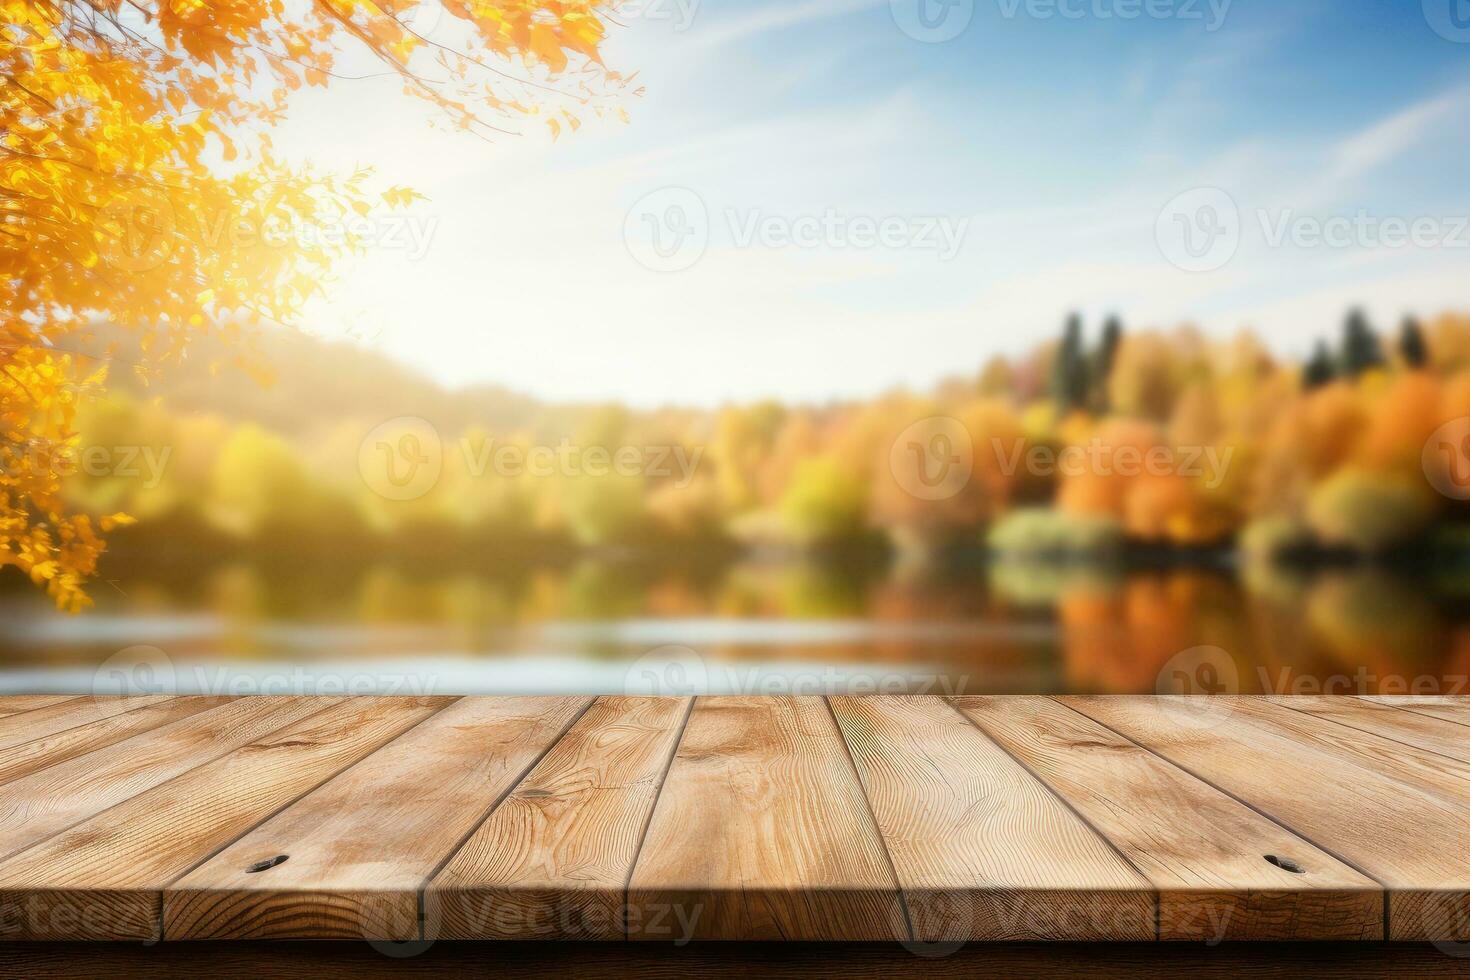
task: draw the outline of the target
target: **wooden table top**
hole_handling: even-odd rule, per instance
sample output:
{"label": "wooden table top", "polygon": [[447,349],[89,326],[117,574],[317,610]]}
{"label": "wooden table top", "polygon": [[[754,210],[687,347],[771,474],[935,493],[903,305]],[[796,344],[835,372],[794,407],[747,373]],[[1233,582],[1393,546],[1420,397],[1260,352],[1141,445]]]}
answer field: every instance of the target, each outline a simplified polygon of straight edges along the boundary
{"label": "wooden table top", "polygon": [[1470,940],[1470,698],[1254,697],[130,697],[0,697],[0,939],[369,939],[897,940],[922,952],[974,940]]}

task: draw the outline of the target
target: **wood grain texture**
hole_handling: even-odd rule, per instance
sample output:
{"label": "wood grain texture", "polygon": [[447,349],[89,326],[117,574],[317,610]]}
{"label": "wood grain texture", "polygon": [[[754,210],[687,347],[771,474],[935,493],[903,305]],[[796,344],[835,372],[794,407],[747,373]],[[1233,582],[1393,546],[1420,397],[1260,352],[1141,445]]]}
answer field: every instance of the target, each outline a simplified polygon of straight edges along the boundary
{"label": "wood grain texture", "polygon": [[1060,700],[1243,800],[1375,879],[1388,889],[1388,933],[1392,940],[1470,941],[1470,854],[1462,844],[1470,835],[1470,786],[1461,763],[1253,698],[1161,698],[1065,697]]}
{"label": "wood grain texture", "polygon": [[928,961],[974,939],[1379,937],[1434,941],[1455,953],[1470,947],[1470,730],[1462,699],[1090,698],[361,698],[170,698],[118,700],[42,696],[0,700],[0,729],[16,743],[0,749],[0,938],[449,937],[899,941]]}
{"label": "wood grain texture", "polygon": [[475,832],[436,877],[425,895],[426,930],[435,925],[440,938],[623,940],[630,924],[645,929],[649,923],[629,923],[624,908],[627,884],[660,787],[691,705],[691,699],[662,697],[602,697],[589,709]]}
{"label": "wood grain texture", "polygon": [[162,696],[147,695],[132,697],[77,697],[42,706],[0,718],[0,751],[96,721],[101,720],[163,700]]}
{"label": "wood grain texture", "polygon": [[[160,936],[162,893],[167,885],[296,798],[443,707],[450,698],[286,698],[303,716],[167,781],[161,782],[0,863],[0,919],[14,939],[155,939]],[[84,762],[111,750],[73,761]]]}
{"label": "wood grain texture", "polygon": [[117,743],[140,733],[164,726],[228,702],[226,698],[189,696],[168,698],[141,706],[0,751],[0,783],[8,782],[37,771]]}
{"label": "wood grain texture", "polygon": [[1400,710],[1436,718],[1453,723],[1470,726],[1470,696],[1364,696],[1359,699],[1383,705],[1391,706]]}
{"label": "wood grain texture", "polygon": [[[1470,798],[1470,763],[1398,740],[1389,735],[1354,727],[1303,711],[1286,708],[1275,699],[1267,697],[1233,698],[1231,710],[1238,715],[1283,729],[1303,745],[1331,750],[1356,763],[1458,800]],[[1384,715],[1384,721],[1393,721],[1394,715]],[[1344,709],[1323,709],[1340,712]]]}
{"label": "wood grain texture", "polygon": [[77,695],[12,695],[0,696],[0,718],[6,718],[10,716],[69,701],[75,700]]}
{"label": "wood grain texture", "polygon": [[[983,731],[1013,755],[1111,841],[1159,892],[1159,938],[1167,940],[1383,939],[1383,891],[1377,883],[1231,797],[1070,708],[1048,698],[1000,696],[951,699]],[[1267,861],[1267,854],[1287,859],[1308,872],[1297,875]]]}
{"label": "wood grain texture", "polygon": [[927,943],[979,940],[1090,939],[1154,939],[1156,907],[1150,884],[1066,805],[944,699],[921,697],[833,697],[832,708],[851,750],[906,901],[916,941]]}
{"label": "wood grain texture", "polygon": [[48,767],[0,786],[0,857],[9,856],[137,794],[321,709],[325,702],[289,697],[254,697],[237,699],[165,726],[132,737],[97,751]]}
{"label": "wood grain texture", "polygon": [[908,930],[897,886],[844,743],[824,699],[813,697],[702,697],[697,700],[660,795],[629,886],[629,938],[849,940],[908,938]]}
{"label": "wood grain texture", "polygon": [[[165,933],[170,939],[353,938],[404,940],[419,938],[419,894],[426,881],[526,771],[561,735],[592,699],[584,697],[462,698],[306,795],[171,885],[164,894]],[[257,861],[285,854],[287,861],[261,872],[247,871]]]}
{"label": "wood grain texture", "polygon": [[1354,697],[1328,696],[1278,696],[1263,700],[1340,724],[1347,727],[1464,762],[1470,762],[1470,727],[1426,714],[1403,710],[1390,703],[1371,701]]}

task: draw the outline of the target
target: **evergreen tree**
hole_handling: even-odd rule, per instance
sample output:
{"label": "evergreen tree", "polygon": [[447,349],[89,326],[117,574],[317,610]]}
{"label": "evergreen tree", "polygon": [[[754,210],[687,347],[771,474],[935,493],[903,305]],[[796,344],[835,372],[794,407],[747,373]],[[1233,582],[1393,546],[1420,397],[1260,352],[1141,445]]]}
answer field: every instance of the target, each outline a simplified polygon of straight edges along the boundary
{"label": "evergreen tree", "polygon": [[1412,369],[1422,368],[1428,364],[1428,349],[1419,323],[1413,316],[1406,316],[1402,324],[1398,343],[1399,352],[1406,366]]}
{"label": "evergreen tree", "polygon": [[1318,340],[1311,357],[1304,366],[1302,379],[1303,387],[1308,390],[1314,389],[1330,382],[1334,376],[1334,368],[1331,356],[1325,342]]}
{"label": "evergreen tree", "polygon": [[1081,317],[1074,312],[1068,318],[1052,370],[1052,396],[1061,412],[1065,412],[1086,406],[1088,390],[1088,368],[1083,347]]}
{"label": "evergreen tree", "polygon": [[1100,413],[1105,413],[1109,406],[1108,384],[1122,335],[1122,325],[1119,318],[1114,315],[1106,318],[1094,360],[1091,379],[1093,408]]}
{"label": "evergreen tree", "polygon": [[1361,309],[1353,309],[1348,315],[1344,326],[1341,356],[1342,373],[1354,378],[1367,369],[1383,365],[1384,360],[1379,339]]}

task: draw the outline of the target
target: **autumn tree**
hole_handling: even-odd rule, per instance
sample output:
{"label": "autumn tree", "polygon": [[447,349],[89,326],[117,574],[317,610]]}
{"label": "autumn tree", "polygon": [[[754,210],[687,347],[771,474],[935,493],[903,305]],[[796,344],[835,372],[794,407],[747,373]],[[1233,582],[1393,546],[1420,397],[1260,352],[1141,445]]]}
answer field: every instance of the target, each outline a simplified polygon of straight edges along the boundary
{"label": "autumn tree", "polygon": [[1134,332],[1125,337],[1119,346],[1108,385],[1109,404],[1114,413],[1163,421],[1169,417],[1179,386],[1179,347],[1162,334]]}
{"label": "autumn tree", "polygon": [[748,407],[726,407],[718,414],[710,454],[717,469],[719,489],[726,507],[734,514],[759,506],[758,474],[761,463],[771,455],[778,432],[785,416],[785,410],[778,403],[767,401]]}
{"label": "autumn tree", "polygon": [[866,532],[869,507],[869,487],[828,454],[800,462],[793,471],[790,484],[780,502],[780,511],[786,530],[796,544],[813,547],[840,544],[858,539]]}
{"label": "autumn tree", "polygon": [[1010,362],[1004,356],[996,355],[988,360],[980,373],[977,383],[978,394],[989,397],[1010,396],[1014,390],[1015,371]]}
{"label": "autumn tree", "polygon": [[1393,474],[1376,473],[1353,467],[1345,467],[1314,489],[1307,511],[1308,520],[1319,538],[1328,544],[1347,547],[1365,553],[1380,553],[1408,542],[1425,527],[1433,516],[1434,504],[1431,493],[1419,483]]}
{"label": "autumn tree", "polygon": [[95,322],[133,335],[128,347],[142,352],[133,367],[146,375],[176,359],[202,334],[241,336],[262,323],[291,323],[337,261],[361,243],[296,232],[413,200],[411,191],[373,188],[369,173],[327,174],[280,159],[271,147],[270,127],[288,112],[290,90],[332,84],[345,76],[338,62],[354,50],[364,53],[412,94],[434,103],[452,125],[488,140],[537,118],[557,132],[589,113],[611,112],[624,80],[601,63],[602,0],[450,0],[437,11],[453,41],[432,40],[415,30],[413,16],[437,0],[0,0],[6,29],[0,49],[0,508],[0,564],[17,566],[68,610],[82,607],[107,530],[126,519],[70,512],[54,460],[76,442],[74,420],[79,403],[104,384],[110,352],[97,349],[87,330]]}

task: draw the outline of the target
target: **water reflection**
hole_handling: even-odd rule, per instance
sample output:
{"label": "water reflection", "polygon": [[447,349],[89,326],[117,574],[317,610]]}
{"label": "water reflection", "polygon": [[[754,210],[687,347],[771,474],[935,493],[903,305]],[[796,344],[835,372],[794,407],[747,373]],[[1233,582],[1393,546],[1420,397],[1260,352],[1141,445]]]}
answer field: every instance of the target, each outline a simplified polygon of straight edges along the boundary
{"label": "water reflection", "polygon": [[[1128,570],[1103,565],[1008,562],[946,570],[811,563],[752,563],[676,568],[629,561],[583,561],[563,566],[448,571],[383,564],[354,569],[281,567],[244,563],[139,576],[100,596],[97,609],[78,617],[61,616],[22,588],[0,596],[0,686],[5,690],[94,689],[99,667],[138,655],[118,652],[148,645],[191,690],[233,683],[245,693],[267,676],[294,689],[317,689],[322,677],[395,678],[409,689],[444,693],[547,690],[613,693],[642,690],[731,692],[920,691],[932,693],[1145,692],[1180,689],[1294,693],[1469,693],[1470,635],[1462,582],[1419,579],[1360,567],[1306,572],[1270,566]],[[1211,648],[1207,673],[1199,668],[1199,648]]]}

